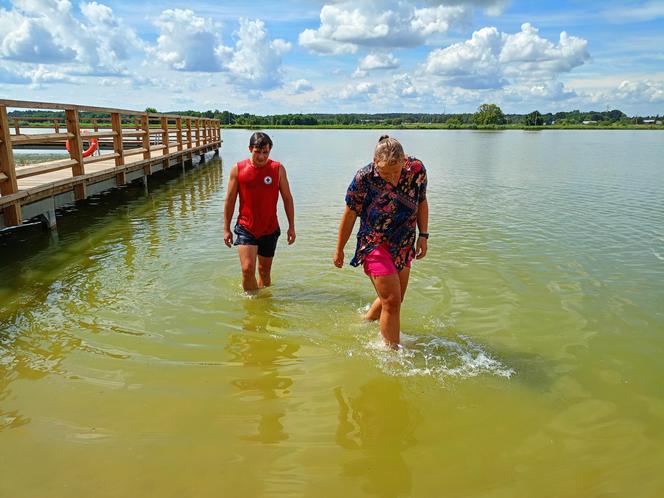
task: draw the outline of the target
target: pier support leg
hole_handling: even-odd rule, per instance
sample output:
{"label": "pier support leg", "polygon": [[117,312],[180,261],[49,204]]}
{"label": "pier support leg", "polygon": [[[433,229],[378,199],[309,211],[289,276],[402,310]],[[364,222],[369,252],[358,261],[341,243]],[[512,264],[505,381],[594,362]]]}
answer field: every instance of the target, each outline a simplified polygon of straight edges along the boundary
{"label": "pier support leg", "polygon": [[141,180],[144,187],[144,191],[146,195],[149,193],[148,188],[148,176],[146,175],[144,175]]}
{"label": "pier support leg", "polygon": [[57,231],[57,223],[55,209],[53,208],[45,212],[40,215],[40,220],[42,225],[45,229],[53,231]]}

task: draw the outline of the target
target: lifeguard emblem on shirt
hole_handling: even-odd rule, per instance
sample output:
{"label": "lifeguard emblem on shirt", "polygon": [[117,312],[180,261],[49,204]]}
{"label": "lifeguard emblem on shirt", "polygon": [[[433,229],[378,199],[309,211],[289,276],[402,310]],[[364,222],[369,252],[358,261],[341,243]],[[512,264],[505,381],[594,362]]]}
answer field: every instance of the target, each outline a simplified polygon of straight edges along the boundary
{"label": "lifeguard emblem on shirt", "polygon": [[264,183],[267,185],[271,185],[273,181],[272,177],[270,176],[265,176],[264,179]]}

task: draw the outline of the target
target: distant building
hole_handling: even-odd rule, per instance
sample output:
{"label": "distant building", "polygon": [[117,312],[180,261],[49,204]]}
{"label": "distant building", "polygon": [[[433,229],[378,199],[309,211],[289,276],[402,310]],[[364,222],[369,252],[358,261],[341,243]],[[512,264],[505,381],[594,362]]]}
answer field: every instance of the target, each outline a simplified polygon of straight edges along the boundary
{"label": "distant building", "polygon": [[594,120],[586,120],[582,121],[582,124],[586,125],[593,124],[597,124],[598,122]]}
{"label": "distant building", "polygon": [[653,119],[644,119],[643,122],[643,124],[656,124],[655,120]]}

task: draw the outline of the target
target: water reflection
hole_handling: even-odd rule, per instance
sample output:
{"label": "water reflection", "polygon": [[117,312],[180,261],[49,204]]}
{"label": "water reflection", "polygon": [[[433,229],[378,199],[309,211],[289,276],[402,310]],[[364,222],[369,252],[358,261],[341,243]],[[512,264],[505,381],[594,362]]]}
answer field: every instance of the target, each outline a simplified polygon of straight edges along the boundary
{"label": "water reflection", "polygon": [[281,442],[289,438],[282,420],[285,415],[294,379],[283,374],[280,368],[287,367],[296,361],[300,344],[280,337],[270,332],[276,329],[287,329],[288,323],[283,317],[283,310],[270,295],[268,290],[264,290],[254,299],[246,298],[243,303],[245,312],[243,323],[243,332],[231,335],[228,344],[227,349],[235,360],[242,363],[243,367],[242,371],[251,375],[233,380],[232,384],[242,395],[242,399],[249,403],[251,414],[257,414],[259,418],[255,432],[241,436],[242,440],[257,441],[266,444]]}
{"label": "water reflection", "polygon": [[359,456],[343,465],[342,475],[359,479],[367,479],[362,488],[371,496],[394,497],[411,495],[412,482],[411,471],[403,456],[404,452],[416,443],[413,433],[416,421],[416,417],[404,396],[403,389],[399,381],[391,378],[378,377],[365,384],[356,396],[346,396],[341,387],[335,388],[334,393],[339,406],[338,426],[336,433],[336,443],[345,449],[362,452]]}

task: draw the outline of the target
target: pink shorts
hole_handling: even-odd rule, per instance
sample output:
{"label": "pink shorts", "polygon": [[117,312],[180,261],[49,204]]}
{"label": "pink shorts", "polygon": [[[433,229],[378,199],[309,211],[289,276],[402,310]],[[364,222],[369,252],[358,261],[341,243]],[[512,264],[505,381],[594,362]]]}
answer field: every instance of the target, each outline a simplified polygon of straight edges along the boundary
{"label": "pink shorts", "polygon": [[[363,264],[365,274],[371,277],[385,276],[399,273],[393,262],[386,244],[382,244],[371,251],[365,258]],[[411,260],[409,260],[406,265],[407,269],[411,267]]]}

